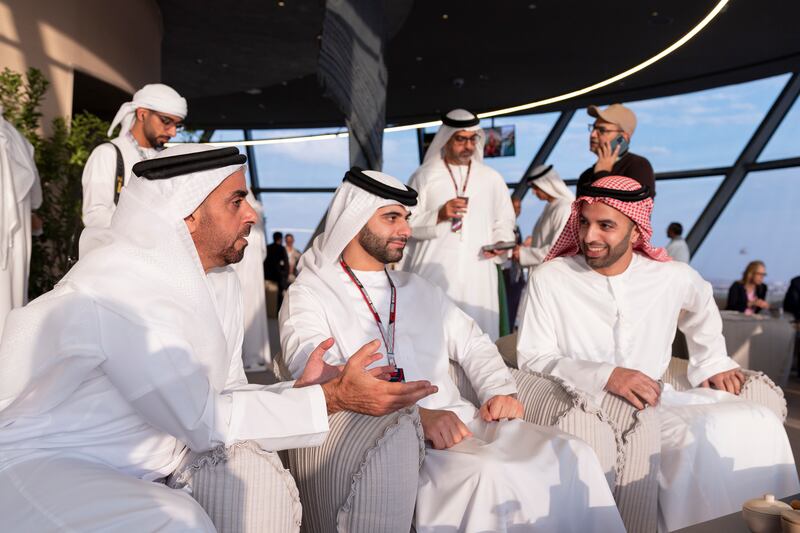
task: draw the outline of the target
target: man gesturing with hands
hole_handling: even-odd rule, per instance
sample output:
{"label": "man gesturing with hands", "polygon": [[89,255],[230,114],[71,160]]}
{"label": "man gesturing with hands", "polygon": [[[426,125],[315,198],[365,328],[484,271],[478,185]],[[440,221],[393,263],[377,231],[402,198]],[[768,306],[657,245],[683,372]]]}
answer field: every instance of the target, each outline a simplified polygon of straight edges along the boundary
{"label": "man gesturing with hands", "polygon": [[[386,174],[354,168],[347,173],[329,208],[324,231],[301,259],[301,273],[290,288],[280,314],[282,350],[289,370],[297,377],[310,360],[319,360],[319,375],[340,371],[324,365],[346,365],[330,382],[345,391],[350,380],[405,379],[407,383],[384,382],[386,390],[416,382],[436,387],[436,392],[417,401],[422,429],[428,446],[419,474],[414,526],[419,533],[441,529],[465,531],[496,531],[547,520],[555,531],[622,531],[622,524],[598,460],[588,445],[563,433],[523,422],[523,405],[514,397],[518,388],[494,344],[471,317],[450,300],[441,289],[416,274],[388,269],[389,264],[399,261],[411,232],[408,220],[416,203],[416,192]],[[448,372],[451,363],[458,363],[476,394],[480,408],[465,400]],[[553,487],[558,485],[559,495],[584,503],[577,506],[563,506],[551,501]],[[512,500],[520,505],[503,513],[490,512]],[[396,524],[396,530],[408,530],[412,524]],[[565,479],[562,472],[574,473]]]}

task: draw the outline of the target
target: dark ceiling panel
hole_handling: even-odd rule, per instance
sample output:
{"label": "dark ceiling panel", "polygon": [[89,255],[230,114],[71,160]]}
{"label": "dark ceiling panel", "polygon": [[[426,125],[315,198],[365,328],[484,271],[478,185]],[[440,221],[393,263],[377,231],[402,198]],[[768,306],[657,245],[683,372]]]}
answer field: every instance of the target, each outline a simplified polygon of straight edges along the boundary
{"label": "dark ceiling panel", "polygon": [[[475,2],[417,1],[385,51],[389,73],[388,122],[402,123],[435,118],[440,111],[459,106],[485,111],[526,103],[581,88],[616,74],[658,53],[691,29],[717,4],[715,0],[621,0],[611,3],[565,0]],[[317,44],[325,7],[322,0],[285,0],[283,8],[275,1],[240,0],[223,4],[206,0],[159,0],[164,17],[163,78],[190,99],[189,123],[202,127],[301,127],[343,124],[341,114],[322,95],[316,78]],[[714,22],[691,42],[661,62],[621,82],[584,97],[548,109],[659,96],[736,82],[795,69],[800,65],[800,42],[793,24],[800,19],[800,2],[789,0],[733,0]]]}

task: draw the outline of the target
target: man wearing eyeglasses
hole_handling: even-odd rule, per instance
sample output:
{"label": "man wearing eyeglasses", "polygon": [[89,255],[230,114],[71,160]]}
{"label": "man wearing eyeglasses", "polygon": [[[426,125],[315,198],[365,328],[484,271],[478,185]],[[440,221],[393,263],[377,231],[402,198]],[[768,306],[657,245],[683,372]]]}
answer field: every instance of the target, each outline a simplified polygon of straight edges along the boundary
{"label": "man wearing eyeglasses", "polygon": [[495,341],[499,335],[498,266],[508,258],[509,249],[515,246],[515,217],[507,185],[501,175],[483,162],[485,135],[475,114],[463,109],[455,109],[443,116],[441,126],[426,153],[422,164],[412,176],[409,185],[419,192],[419,205],[410,220],[412,235],[408,245],[408,256],[404,261],[402,269],[417,274],[438,286]]}
{"label": "man wearing eyeglasses", "polygon": [[596,106],[589,106],[587,110],[588,114],[596,119],[593,123],[589,124],[590,138],[590,151],[597,155],[597,161],[594,166],[587,169],[580,175],[578,185],[586,186],[597,180],[606,176],[613,175],[629,177],[650,188],[650,196],[655,198],[655,181],[653,169],[650,163],[646,158],[630,152],[628,148],[637,124],[636,116],[631,110],[620,104],[613,104],[602,110]]}
{"label": "man wearing eyeglasses", "polygon": [[[140,161],[154,157],[172,137],[183,128],[183,120],[187,114],[187,101],[170,87],[162,84],[148,84],[134,94],[132,101],[122,104],[111,124],[107,135],[112,135],[117,125],[121,125],[118,136],[94,149],[85,165],[82,177],[83,198],[82,219],[85,226],[95,228],[109,228],[122,188],[128,183],[133,165]],[[82,236],[80,248],[81,256],[93,246],[91,240]]]}

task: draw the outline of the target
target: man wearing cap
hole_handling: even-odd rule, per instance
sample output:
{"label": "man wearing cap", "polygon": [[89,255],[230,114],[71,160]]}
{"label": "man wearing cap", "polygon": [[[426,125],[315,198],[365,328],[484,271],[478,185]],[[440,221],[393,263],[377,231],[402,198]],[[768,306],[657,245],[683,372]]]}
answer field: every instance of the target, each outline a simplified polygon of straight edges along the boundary
{"label": "man wearing cap", "polygon": [[[630,109],[620,104],[613,104],[602,110],[596,106],[588,106],[588,114],[596,119],[590,126],[590,150],[597,155],[597,161],[594,166],[587,169],[581,174],[578,181],[579,185],[590,185],[593,181],[609,175],[624,176],[632,178],[641,184],[648,186],[652,198],[656,195],[655,179],[652,167],[647,159],[631,152],[628,148],[637,124],[636,116]],[[617,144],[620,137],[625,140]]]}
{"label": "man wearing cap", "polygon": [[[549,373],[588,393],[590,400],[599,405],[605,394],[619,395],[638,409],[657,409],[661,433],[659,484],[659,530],[670,531],[737,511],[753,495],[772,493],[781,498],[800,491],[791,448],[781,422],[770,409],[738,398],[744,379],[738,364],[727,356],[720,315],[709,283],[688,265],[671,260],[664,249],[650,245],[652,201],[648,188],[627,177],[609,176],[580,187],[567,225],[545,260],[530,276],[518,342],[518,363],[521,370]],[[659,381],[669,365],[676,326],[685,334],[689,351],[688,380],[695,388],[680,393]]]}
{"label": "man wearing cap", "polygon": [[[147,84],[134,94],[132,101],[122,104],[114,118],[108,131],[109,138],[120,124],[119,135],[109,142],[97,146],[92,152],[84,168],[82,179],[83,195],[82,216],[84,227],[103,228],[109,227],[122,187],[128,183],[132,168],[137,162],[154,157],[167,141],[177,134],[187,113],[187,102],[175,90],[165,84]],[[86,249],[82,241],[81,254]]]}
{"label": "man wearing cap", "polygon": [[546,202],[545,208],[537,220],[533,229],[530,245],[518,247],[513,254],[514,259],[518,261],[521,266],[532,267],[542,263],[552,246],[560,235],[569,218],[574,195],[570,190],[552,165],[541,165],[534,168],[527,181],[536,197],[540,200]]}
{"label": "man wearing cap", "polygon": [[510,256],[507,251],[492,248],[499,243],[509,243],[513,248],[515,219],[508,188],[501,175],[483,162],[484,134],[477,116],[463,109],[456,109],[442,117],[442,124],[425,155],[423,163],[411,177],[410,186],[419,191],[419,208],[411,220],[412,236],[403,269],[420,275],[439,287],[493,339],[499,336],[498,266]]}
{"label": "man wearing cap", "polygon": [[319,445],[328,433],[328,414],[345,409],[377,415],[411,404],[436,390],[427,383],[388,383],[364,368],[378,358],[369,347],[361,347],[344,368],[335,369],[321,362],[326,345],[312,352],[306,369],[296,382],[272,386],[248,385],[241,364],[243,322],[239,280],[229,265],[241,260],[255,213],[245,200],[244,156],[235,149],[182,144],[136,165],[109,228],[87,228],[84,232],[97,233],[98,246],[75,264],[55,289],[9,315],[0,345],[0,517],[14,531],[215,531],[210,519],[188,493],[154,482],[172,473],[189,449],[200,452],[239,441],[255,440],[265,451]]}
{"label": "man wearing cap", "polygon": [[[456,531],[505,531],[610,532],[624,530],[598,460],[588,445],[559,431],[522,422],[523,408],[514,396],[518,390],[496,347],[477,325],[436,286],[416,274],[387,270],[387,265],[400,260],[411,231],[407,218],[416,216],[417,193],[388,174],[354,168],[348,172],[334,196],[326,218],[325,229],[301,259],[302,268],[294,284],[289,287],[280,315],[281,351],[292,374],[299,376],[315,346],[331,337],[337,341],[324,356],[332,364],[345,364],[353,347],[372,341],[385,357],[379,362],[401,370],[406,379],[425,379],[438,387],[438,392],[418,402],[420,419],[425,439],[430,442],[421,469],[416,502],[415,527],[417,532]],[[450,359],[462,365],[480,402],[480,410],[461,397],[457,386],[448,373]],[[396,523],[393,531],[408,531],[414,502],[408,502],[408,523]]]}

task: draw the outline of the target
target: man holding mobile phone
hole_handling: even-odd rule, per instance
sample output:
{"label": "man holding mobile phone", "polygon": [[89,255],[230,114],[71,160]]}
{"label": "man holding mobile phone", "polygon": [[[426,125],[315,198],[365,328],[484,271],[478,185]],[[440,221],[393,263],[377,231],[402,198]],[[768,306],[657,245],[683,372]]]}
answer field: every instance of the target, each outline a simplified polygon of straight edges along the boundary
{"label": "man holding mobile phone", "polygon": [[593,182],[608,175],[619,175],[629,177],[650,188],[650,196],[655,198],[655,181],[653,169],[650,163],[646,158],[630,152],[628,148],[637,123],[635,113],[621,104],[612,104],[603,110],[593,105],[588,107],[587,113],[596,119],[593,123],[589,124],[590,138],[590,151],[597,155],[597,161],[594,166],[587,169],[580,175],[578,185],[589,185]]}

